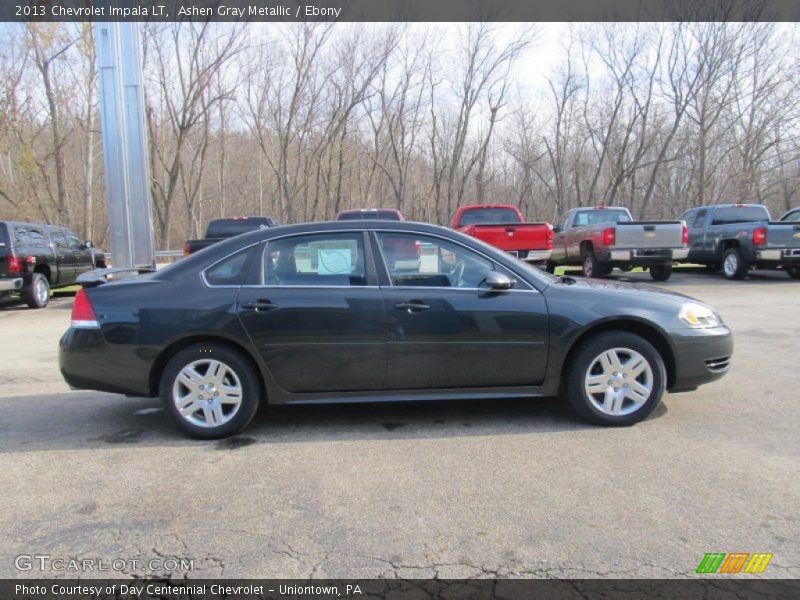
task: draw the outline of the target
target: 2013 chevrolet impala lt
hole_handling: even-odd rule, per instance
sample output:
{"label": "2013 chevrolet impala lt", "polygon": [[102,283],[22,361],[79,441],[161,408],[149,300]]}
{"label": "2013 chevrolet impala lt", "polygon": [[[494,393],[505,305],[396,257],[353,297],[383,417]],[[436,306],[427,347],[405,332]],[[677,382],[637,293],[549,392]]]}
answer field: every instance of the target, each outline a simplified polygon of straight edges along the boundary
{"label": "2013 chevrolet impala lt", "polygon": [[378,221],[342,222],[273,227],[244,234],[210,247],[160,271],[82,289],[75,298],[71,326],[60,340],[60,370],[71,387],[150,397],[160,396],[177,427],[193,437],[216,438],[232,435],[248,425],[261,404],[525,397],[565,395],[581,416],[600,425],[631,425],[650,414],[665,393],[690,390],[721,377],[729,370],[733,336],[713,309],[688,297],[647,286],[549,275],[471,237],[430,224]]}

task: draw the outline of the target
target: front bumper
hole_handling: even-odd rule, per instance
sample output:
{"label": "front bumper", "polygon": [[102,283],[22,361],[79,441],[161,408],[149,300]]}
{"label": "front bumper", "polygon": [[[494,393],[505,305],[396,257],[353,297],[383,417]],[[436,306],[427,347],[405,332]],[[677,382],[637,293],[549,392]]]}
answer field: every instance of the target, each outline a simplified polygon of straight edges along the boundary
{"label": "front bumper", "polygon": [[0,278],[0,292],[19,291],[23,286],[23,278]]}
{"label": "front bumper", "polygon": [[730,370],[733,351],[733,337],[730,329],[724,326],[708,329],[689,330],[681,336],[673,336],[675,360],[675,376],[669,387],[670,393],[693,390],[700,385],[720,379]]}
{"label": "front bumper", "polygon": [[610,262],[632,264],[662,264],[666,262],[685,260],[688,256],[689,252],[689,248],[655,249],[642,248],[640,249],[619,249],[609,250],[605,252],[606,261]]}

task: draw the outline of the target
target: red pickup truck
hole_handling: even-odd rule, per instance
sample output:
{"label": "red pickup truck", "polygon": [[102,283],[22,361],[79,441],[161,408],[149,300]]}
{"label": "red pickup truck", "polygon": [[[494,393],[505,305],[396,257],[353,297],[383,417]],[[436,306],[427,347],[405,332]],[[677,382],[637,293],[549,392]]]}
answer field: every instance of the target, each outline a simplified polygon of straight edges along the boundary
{"label": "red pickup truck", "polygon": [[539,262],[549,260],[553,247],[554,233],[550,223],[526,223],[520,210],[515,205],[501,204],[485,204],[460,207],[453,218],[452,228],[481,240],[529,262]]}

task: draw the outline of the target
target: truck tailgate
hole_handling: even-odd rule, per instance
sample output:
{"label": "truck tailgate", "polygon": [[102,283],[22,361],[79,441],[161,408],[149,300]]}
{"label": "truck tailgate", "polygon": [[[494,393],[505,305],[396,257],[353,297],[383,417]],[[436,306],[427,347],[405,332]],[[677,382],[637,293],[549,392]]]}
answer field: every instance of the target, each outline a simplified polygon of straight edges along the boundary
{"label": "truck tailgate", "polygon": [[544,223],[514,223],[502,225],[473,225],[461,230],[489,244],[506,251],[532,250],[543,250],[548,249],[547,240],[548,225]]}
{"label": "truck tailgate", "polygon": [[767,233],[766,248],[777,248],[800,249],[800,223],[792,222],[770,222],[767,226]]}
{"label": "truck tailgate", "polygon": [[615,247],[635,249],[640,248],[681,248],[683,237],[683,223],[679,221],[638,221],[638,222],[616,223]]}

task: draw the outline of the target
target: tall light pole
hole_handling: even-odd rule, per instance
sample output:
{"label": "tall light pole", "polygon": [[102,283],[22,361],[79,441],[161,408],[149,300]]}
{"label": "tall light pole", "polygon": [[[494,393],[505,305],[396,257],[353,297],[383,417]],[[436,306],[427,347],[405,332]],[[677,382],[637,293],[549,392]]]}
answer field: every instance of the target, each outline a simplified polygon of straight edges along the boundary
{"label": "tall light pole", "polygon": [[[142,75],[139,24],[134,22],[96,22],[95,35],[100,84],[100,114],[104,153],[105,175],[112,263],[115,268],[155,268],[155,255],[150,188],[150,173]],[[106,0],[98,4],[111,5],[115,0]]]}

